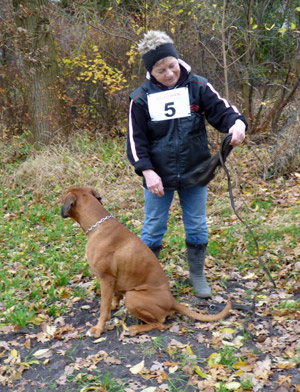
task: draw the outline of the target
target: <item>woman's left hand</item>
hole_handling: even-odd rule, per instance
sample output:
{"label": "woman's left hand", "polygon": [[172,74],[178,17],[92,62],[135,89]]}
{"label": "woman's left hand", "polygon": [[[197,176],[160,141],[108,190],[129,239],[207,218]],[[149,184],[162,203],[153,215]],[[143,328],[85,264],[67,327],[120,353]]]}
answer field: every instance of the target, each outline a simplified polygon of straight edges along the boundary
{"label": "woman's left hand", "polygon": [[229,143],[233,146],[236,146],[240,144],[244,141],[245,138],[245,134],[246,126],[244,122],[238,119],[233,126],[229,129],[229,133],[233,134],[232,135],[231,143]]}

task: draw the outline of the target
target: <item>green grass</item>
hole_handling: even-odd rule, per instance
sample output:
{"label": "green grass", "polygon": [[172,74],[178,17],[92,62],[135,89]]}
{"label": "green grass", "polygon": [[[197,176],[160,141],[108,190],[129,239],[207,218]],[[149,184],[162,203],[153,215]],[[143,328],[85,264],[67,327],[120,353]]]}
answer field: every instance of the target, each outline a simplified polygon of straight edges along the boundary
{"label": "green grass", "polygon": [[[69,219],[62,219],[60,215],[61,197],[64,189],[71,185],[82,184],[92,185],[99,190],[106,208],[131,230],[139,236],[143,222],[143,190],[140,178],[134,174],[126,159],[124,140],[108,140],[92,138],[83,133],[73,139],[69,146],[53,146],[37,151],[23,139],[14,138],[10,144],[0,142],[1,177],[0,190],[0,303],[2,307],[0,325],[12,324],[20,328],[38,323],[40,314],[56,317],[70,310],[73,297],[85,298],[87,291],[78,285],[79,281],[84,282],[91,279],[88,264],[85,258],[86,237],[78,225]],[[272,196],[264,197],[258,186],[254,186],[251,194],[247,193],[241,195],[245,200],[241,213],[256,235],[264,261],[276,276],[283,267],[283,259],[287,258],[288,273],[282,278],[292,293],[299,278],[299,271],[288,267],[288,263],[297,261],[295,256],[300,237],[300,228],[297,222],[299,215],[299,205],[292,205],[288,208],[280,208]],[[243,274],[250,272],[258,273],[262,279],[266,279],[257,262],[254,242],[244,226],[234,217],[226,190],[219,193],[216,181],[210,188],[211,198],[208,207],[209,229],[209,241],[208,250],[212,270],[227,272],[220,277],[220,282],[225,284],[232,268],[236,268]],[[164,239],[161,260],[172,284],[172,291],[181,297],[188,289],[180,270],[187,269],[184,230],[179,202],[177,196],[173,203],[169,218],[168,231]],[[8,159],[17,149],[20,159]],[[49,165],[43,155],[51,160]]]}
{"label": "green grass", "polygon": [[296,300],[285,300],[280,303],[277,307],[280,309],[287,310],[292,311],[290,312],[299,311],[300,309],[300,299]]}
{"label": "green grass", "polygon": [[54,204],[54,200],[33,200],[32,195],[24,193],[22,197],[15,197],[16,190],[6,190],[0,189],[0,218],[3,223],[0,227],[0,235],[3,239],[0,258],[1,262],[0,278],[1,286],[0,301],[7,306],[0,321],[14,324],[21,328],[26,326],[30,321],[41,309],[51,315],[56,315],[64,312],[65,305],[59,302],[65,297],[74,295],[73,289],[68,285],[73,276],[80,274],[88,276],[87,263],[83,261],[84,255],[84,246],[80,246],[85,239],[79,230],[75,230],[72,222],[63,220],[60,216],[59,206]]}
{"label": "green grass", "polygon": [[227,346],[225,346],[223,350],[219,350],[219,357],[220,355],[218,362],[219,364],[227,366],[231,368],[232,368],[233,364],[240,360],[235,354],[236,350]]}
{"label": "green grass", "polygon": [[[261,256],[267,251],[269,257],[265,261],[267,266],[270,268],[276,264],[280,267],[280,256],[283,258],[288,249],[292,250],[296,248],[299,243],[300,237],[300,228],[293,217],[299,212],[299,208],[295,207],[290,209],[285,215],[285,219],[284,223],[277,223],[276,226],[270,224],[266,224],[266,220],[259,214],[259,216],[254,216],[250,214],[243,216],[244,221],[249,225],[258,243]],[[248,269],[250,265],[253,265],[253,260],[257,260],[256,244],[251,234],[245,226],[240,221],[236,221],[220,230],[220,226],[212,225],[210,239],[208,246],[208,251],[210,255],[219,260],[230,258],[233,263],[242,271]],[[242,247],[238,253],[236,250],[236,246],[241,237],[243,237]],[[276,244],[282,244],[282,255],[278,254],[278,250]],[[287,214],[291,217],[289,222],[286,222]],[[242,253],[245,257],[243,257],[244,263],[240,263]],[[265,213],[269,212],[265,210]]]}
{"label": "green grass", "polygon": [[69,377],[69,382],[77,382],[82,387],[77,391],[84,392],[93,391],[97,390],[101,390],[109,392],[125,392],[125,388],[127,384],[124,380],[117,380],[110,375],[112,374],[108,371],[103,374],[102,372],[95,370],[93,374],[80,373],[73,377],[74,376]]}

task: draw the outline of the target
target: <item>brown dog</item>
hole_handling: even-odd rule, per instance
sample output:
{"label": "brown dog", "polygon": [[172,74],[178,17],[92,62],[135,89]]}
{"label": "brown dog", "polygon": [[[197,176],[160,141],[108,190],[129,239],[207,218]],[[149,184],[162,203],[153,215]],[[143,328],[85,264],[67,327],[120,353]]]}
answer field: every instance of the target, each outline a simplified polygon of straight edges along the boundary
{"label": "brown dog", "polygon": [[101,289],[101,298],[100,315],[97,325],[89,329],[89,334],[99,338],[104,329],[106,321],[110,319],[110,312],[117,307],[121,298],[125,295],[125,304],[130,313],[147,324],[128,327],[131,335],[156,329],[164,329],[163,323],[168,315],[175,311],[201,321],[216,321],[224,317],[229,313],[231,306],[230,300],[222,312],[215,315],[204,315],[196,312],[177,302],[171,293],[167,278],[158,260],[151,250],[134,234],[111,216],[103,206],[100,197],[96,191],[91,188],[71,188],[65,192],[61,214],[63,218],[71,217],[79,223],[88,236],[88,241],[86,247],[88,261],[93,272],[100,281]]}

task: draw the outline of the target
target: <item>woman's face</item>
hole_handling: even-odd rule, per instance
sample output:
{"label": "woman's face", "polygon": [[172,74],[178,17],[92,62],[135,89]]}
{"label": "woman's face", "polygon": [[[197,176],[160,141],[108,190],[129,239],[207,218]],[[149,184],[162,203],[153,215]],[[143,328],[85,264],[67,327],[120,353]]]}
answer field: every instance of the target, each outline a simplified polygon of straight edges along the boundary
{"label": "woman's face", "polygon": [[167,58],[161,60],[154,65],[152,69],[151,73],[159,83],[163,84],[165,86],[170,87],[174,87],[177,83],[179,79],[180,75],[180,67],[177,59],[173,57],[165,57]]}

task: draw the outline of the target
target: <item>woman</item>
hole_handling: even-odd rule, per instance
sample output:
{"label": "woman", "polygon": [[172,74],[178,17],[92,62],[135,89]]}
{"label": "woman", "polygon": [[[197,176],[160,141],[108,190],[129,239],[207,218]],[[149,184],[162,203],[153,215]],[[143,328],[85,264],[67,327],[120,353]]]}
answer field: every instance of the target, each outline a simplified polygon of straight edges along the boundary
{"label": "woman", "polygon": [[158,257],[162,244],[162,240],[167,228],[168,213],[175,192],[177,190],[181,204],[191,282],[198,297],[209,298],[212,294],[204,273],[205,258],[208,239],[206,216],[207,187],[201,187],[191,184],[190,176],[201,163],[210,158],[210,154],[205,126],[205,119],[220,132],[232,134],[231,145],[235,146],[243,142],[247,125],[246,118],[217,93],[213,87],[205,78],[191,73],[191,67],[179,58],[172,40],[166,33],[158,31],[149,31],[137,45],[147,71],[146,82],[131,94],[128,129],[128,157],[138,175],[143,176],[145,204],[145,218],[141,238]]}

